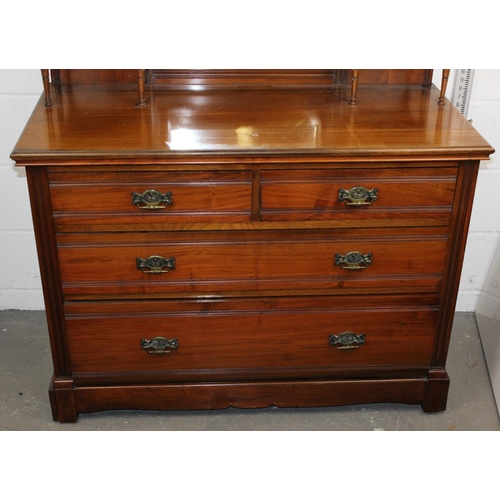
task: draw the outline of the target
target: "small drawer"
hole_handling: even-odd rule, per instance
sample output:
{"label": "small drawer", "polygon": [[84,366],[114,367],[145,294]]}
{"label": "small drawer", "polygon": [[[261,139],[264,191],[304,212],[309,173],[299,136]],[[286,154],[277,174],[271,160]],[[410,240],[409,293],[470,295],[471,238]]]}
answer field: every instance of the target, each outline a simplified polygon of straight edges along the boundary
{"label": "small drawer", "polygon": [[61,277],[65,295],[180,293],[219,294],[232,291],[249,292],[260,290],[288,291],[325,289],[342,291],[370,287],[439,287],[448,247],[448,236],[444,228],[427,228],[425,233],[412,228],[404,230],[378,230],[378,234],[372,234],[367,230],[345,231],[268,231],[131,233],[115,234],[102,233],[61,234],[57,236]]}
{"label": "small drawer", "polygon": [[251,370],[288,373],[295,369],[295,376],[300,378],[300,369],[325,373],[339,368],[389,366],[394,367],[430,365],[438,319],[437,304],[439,298],[435,296],[391,296],[384,298],[374,296],[213,300],[209,301],[169,301],[68,303],[65,308],[68,344],[73,372],[133,373],[162,370],[164,378],[185,378],[188,373],[199,380],[208,379],[220,372],[252,376]]}
{"label": "small drawer", "polygon": [[367,225],[373,225],[391,221],[405,220],[405,225],[435,225],[448,224],[450,220],[458,169],[453,167],[439,168],[358,168],[345,169],[327,170],[268,170],[262,172],[261,183],[261,197],[262,201],[261,220],[266,221],[313,221],[317,220],[354,221],[366,221]]}
{"label": "small drawer", "polygon": [[236,222],[249,221],[251,216],[252,181],[250,172],[220,171],[211,172],[141,172],[49,173],[52,206],[57,229],[62,230],[69,225],[73,231],[80,226],[87,227],[94,224],[112,224],[116,225],[139,224],[159,224],[185,222]]}

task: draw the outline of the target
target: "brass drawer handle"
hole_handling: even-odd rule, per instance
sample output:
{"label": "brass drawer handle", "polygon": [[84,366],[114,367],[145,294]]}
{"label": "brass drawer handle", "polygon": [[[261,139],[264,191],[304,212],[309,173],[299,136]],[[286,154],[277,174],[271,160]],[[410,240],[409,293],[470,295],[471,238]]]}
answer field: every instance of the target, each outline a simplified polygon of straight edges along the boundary
{"label": "brass drawer handle", "polygon": [[339,350],[354,349],[358,348],[365,343],[365,334],[356,334],[353,332],[348,331],[340,333],[339,335],[329,335],[329,344]]}
{"label": "brass drawer handle", "polygon": [[377,200],[378,194],[378,189],[374,188],[370,190],[362,186],[356,186],[348,190],[343,189],[339,189],[338,199],[341,203],[342,201],[347,205],[353,206],[368,205],[373,203]]}
{"label": "brass drawer handle", "polygon": [[335,254],[335,266],[341,266],[342,269],[354,270],[358,270],[365,269],[372,263],[372,253],[364,254],[357,251],[352,251],[344,255],[340,254]]}
{"label": "brass drawer handle", "polygon": [[141,209],[154,210],[166,208],[167,205],[171,205],[173,202],[172,192],[168,192],[163,194],[157,190],[151,189],[153,190],[146,190],[141,194],[134,192],[132,194],[132,203]]}
{"label": "brass drawer handle", "polygon": [[174,350],[178,348],[178,340],[175,338],[169,339],[162,337],[155,337],[150,340],[146,339],[141,339],[141,348],[149,354],[170,354]]}
{"label": "brass drawer handle", "polygon": [[171,270],[175,269],[175,258],[173,257],[165,258],[161,256],[152,255],[145,259],[139,258],[136,259],[137,269],[147,274],[156,274],[167,273]]}

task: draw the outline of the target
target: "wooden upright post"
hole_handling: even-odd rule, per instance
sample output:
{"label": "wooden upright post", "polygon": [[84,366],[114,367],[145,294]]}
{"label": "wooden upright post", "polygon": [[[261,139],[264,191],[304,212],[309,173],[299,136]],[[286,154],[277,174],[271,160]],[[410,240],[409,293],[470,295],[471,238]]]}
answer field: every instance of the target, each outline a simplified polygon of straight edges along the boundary
{"label": "wooden upright post", "polygon": [[45,98],[45,105],[47,106],[51,106],[52,104],[51,91],[49,75],[49,69],[41,69],[42,78],[44,90]]}
{"label": "wooden upright post", "polygon": [[141,69],[137,70],[138,87],[138,91],[139,97],[137,104],[136,102],[136,107],[146,107],[147,103],[146,104],[145,93],[145,71],[144,69]]}
{"label": "wooden upright post", "polygon": [[351,96],[350,105],[356,105],[357,103],[357,88],[358,84],[359,70],[357,69],[353,69],[352,72],[351,94]]}
{"label": "wooden upright post", "polygon": [[445,94],[448,82],[449,75],[450,73],[450,69],[443,69],[442,72],[442,79],[440,96],[438,102],[439,105],[444,105],[445,101]]}

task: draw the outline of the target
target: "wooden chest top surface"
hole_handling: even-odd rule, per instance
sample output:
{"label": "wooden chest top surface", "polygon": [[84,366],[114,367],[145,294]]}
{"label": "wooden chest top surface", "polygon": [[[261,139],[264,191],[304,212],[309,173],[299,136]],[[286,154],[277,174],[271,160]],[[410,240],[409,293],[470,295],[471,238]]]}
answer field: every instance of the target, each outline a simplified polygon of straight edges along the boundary
{"label": "wooden chest top surface", "polygon": [[148,106],[142,109],[133,106],[137,98],[135,88],[88,86],[60,86],[53,90],[53,106],[46,108],[41,99],[12,154],[12,158],[20,165],[34,164],[49,159],[56,161],[95,159],[135,159],[146,158],[167,161],[180,157],[249,156],[325,156],[354,160],[360,157],[373,159],[418,158],[486,159],[494,150],[460,114],[451,104],[437,105],[439,93],[435,87],[428,89],[418,86],[365,85],[358,88],[358,106],[348,105],[348,87],[340,86],[322,89],[296,89],[173,91],[158,91],[147,94]]}

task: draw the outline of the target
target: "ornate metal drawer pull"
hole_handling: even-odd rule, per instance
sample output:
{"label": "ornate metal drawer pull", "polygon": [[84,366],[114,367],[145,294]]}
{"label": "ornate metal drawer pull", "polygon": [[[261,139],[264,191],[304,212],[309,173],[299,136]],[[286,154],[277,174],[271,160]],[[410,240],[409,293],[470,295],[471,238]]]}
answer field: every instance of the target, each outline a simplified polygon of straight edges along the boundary
{"label": "ornate metal drawer pull", "polygon": [[150,354],[170,354],[174,350],[178,348],[178,340],[175,338],[169,339],[162,337],[155,337],[150,340],[146,339],[141,339],[141,348],[146,351]]}
{"label": "ornate metal drawer pull", "polygon": [[358,348],[365,343],[365,334],[356,334],[353,332],[348,331],[340,333],[339,335],[329,335],[329,344],[337,349],[354,349]]}
{"label": "ornate metal drawer pull", "polygon": [[371,204],[377,200],[378,194],[378,189],[375,188],[370,190],[362,186],[355,186],[349,190],[339,189],[338,200],[342,202],[342,201],[347,205],[353,205],[357,206],[362,205],[367,205]]}
{"label": "ornate metal drawer pull", "polygon": [[132,203],[141,209],[154,210],[166,208],[167,205],[171,205],[173,202],[171,191],[164,194],[156,190],[146,190],[141,194],[134,192],[132,194]]}
{"label": "ornate metal drawer pull", "polygon": [[357,251],[352,251],[344,255],[340,254],[335,254],[335,266],[341,266],[342,269],[354,270],[358,270],[367,268],[372,262],[372,253],[364,254]]}
{"label": "ornate metal drawer pull", "polygon": [[166,258],[159,256],[154,255],[146,258],[147,259],[137,258],[136,261],[137,265],[137,269],[142,271],[143,273],[152,274],[168,273],[170,269],[171,270],[175,269],[175,257]]}

